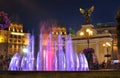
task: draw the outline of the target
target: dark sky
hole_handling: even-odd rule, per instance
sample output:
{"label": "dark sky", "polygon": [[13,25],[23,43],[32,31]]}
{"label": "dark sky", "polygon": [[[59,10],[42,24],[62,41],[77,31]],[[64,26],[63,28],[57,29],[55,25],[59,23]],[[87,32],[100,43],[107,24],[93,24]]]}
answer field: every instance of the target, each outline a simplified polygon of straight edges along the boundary
{"label": "dark sky", "polygon": [[102,23],[113,22],[114,24],[115,20],[115,16],[117,12],[117,11],[120,7],[120,0],[0,0],[0,11],[4,11],[8,13],[8,16],[11,16],[15,14],[18,15],[24,26],[24,28],[25,30],[30,29],[38,29],[39,25],[39,23],[45,20],[54,19],[52,20],[60,21],[66,25],[67,27],[71,27],[76,30],[79,29],[81,24],[83,23],[84,19],[82,15],[79,10],[80,7],[84,9],[89,9],[93,4],[95,8],[93,13],[92,14],[92,23],[96,23],[100,22]]}

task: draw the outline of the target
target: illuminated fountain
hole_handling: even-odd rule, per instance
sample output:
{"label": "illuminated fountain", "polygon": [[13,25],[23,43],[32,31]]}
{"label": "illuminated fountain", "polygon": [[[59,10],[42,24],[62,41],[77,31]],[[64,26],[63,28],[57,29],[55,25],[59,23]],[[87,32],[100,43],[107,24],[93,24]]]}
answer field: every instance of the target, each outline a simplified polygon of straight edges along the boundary
{"label": "illuminated fountain", "polygon": [[13,54],[15,55],[13,56],[9,65],[9,69],[8,70],[16,71],[21,69],[19,68],[21,67],[20,64],[21,57],[19,53],[15,53],[17,54]]}
{"label": "illuminated fountain", "polygon": [[32,41],[28,43],[32,45],[29,45],[25,48],[23,48],[23,53],[21,53],[21,54],[17,52],[17,53],[13,55],[15,56],[13,56],[9,65],[9,69],[8,70],[18,71],[22,70],[23,71],[33,71],[34,69],[34,38],[33,34],[30,39],[29,37],[29,40]]}
{"label": "illuminated fountain", "polygon": [[[37,58],[34,58],[34,36],[31,36],[30,41],[30,45],[27,46],[27,50],[28,49],[26,54],[22,54],[16,53],[11,60],[9,67],[9,70],[18,71],[88,71],[89,69],[87,61],[85,55],[82,53],[79,54],[75,52],[74,51],[72,47],[72,40],[70,35],[66,35],[63,40],[60,34],[56,35],[56,37],[52,37],[54,36],[50,33],[52,32],[47,33],[41,32],[39,36],[39,50],[37,54]],[[30,47],[31,46],[33,47]],[[34,60],[35,59],[37,60]]]}

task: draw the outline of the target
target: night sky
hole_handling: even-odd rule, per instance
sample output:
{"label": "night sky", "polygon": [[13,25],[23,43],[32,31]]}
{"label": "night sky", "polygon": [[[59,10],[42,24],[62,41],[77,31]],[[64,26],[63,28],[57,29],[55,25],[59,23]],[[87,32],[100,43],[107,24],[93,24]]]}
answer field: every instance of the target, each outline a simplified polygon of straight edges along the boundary
{"label": "night sky", "polygon": [[117,11],[120,7],[120,0],[0,0],[0,11],[4,11],[9,14],[7,15],[10,17],[16,15],[18,16],[20,21],[21,21],[24,26],[24,31],[33,29],[37,30],[39,26],[39,23],[46,20],[54,20],[59,21],[65,24],[67,28],[71,27],[76,30],[77,30],[81,27],[80,26],[84,21],[84,19],[82,15],[79,10],[79,8],[88,9],[89,9],[93,4],[95,8],[91,18],[92,18],[92,22],[93,24],[98,23],[108,23],[110,22],[115,23],[115,16],[117,12]]}

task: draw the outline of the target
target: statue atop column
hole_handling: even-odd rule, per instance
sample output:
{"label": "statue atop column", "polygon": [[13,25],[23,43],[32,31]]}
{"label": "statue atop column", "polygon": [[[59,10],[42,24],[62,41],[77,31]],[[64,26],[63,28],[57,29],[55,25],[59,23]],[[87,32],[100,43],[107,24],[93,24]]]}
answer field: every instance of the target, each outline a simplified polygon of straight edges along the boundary
{"label": "statue atop column", "polygon": [[81,14],[83,15],[85,19],[85,23],[83,24],[91,24],[91,15],[94,9],[94,7],[93,5],[90,9],[86,10],[85,10],[81,8],[80,9]]}

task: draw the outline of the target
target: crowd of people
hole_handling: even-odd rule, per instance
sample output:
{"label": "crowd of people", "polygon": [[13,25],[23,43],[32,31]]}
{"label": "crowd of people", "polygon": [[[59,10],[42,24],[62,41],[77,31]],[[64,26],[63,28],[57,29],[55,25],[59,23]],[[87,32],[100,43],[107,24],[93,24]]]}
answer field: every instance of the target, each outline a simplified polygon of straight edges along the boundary
{"label": "crowd of people", "polygon": [[10,56],[9,56],[5,58],[5,57],[1,55],[0,58],[0,71],[7,70],[8,70],[9,65],[10,61]]}
{"label": "crowd of people", "polygon": [[96,70],[103,69],[109,69],[116,70],[120,70],[120,63],[114,63],[110,60],[106,61],[108,62],[103,61],[101,64],[95,63],[93,65],[93,69],[98,69]]}
{"label": "crowd of people", "polygon": [[[109,60],[106,64],[104,60],[102,64],[98,64],[98,62],[96,60],[92,65],[92,70],[106,69],[113,69],[120,70],[120,63],[113,63]],[[8,70],[11,59],[11,56],[3,57],[5,56],[0,55],[0,71],[5,71],[6,70],[7,71]]]}

